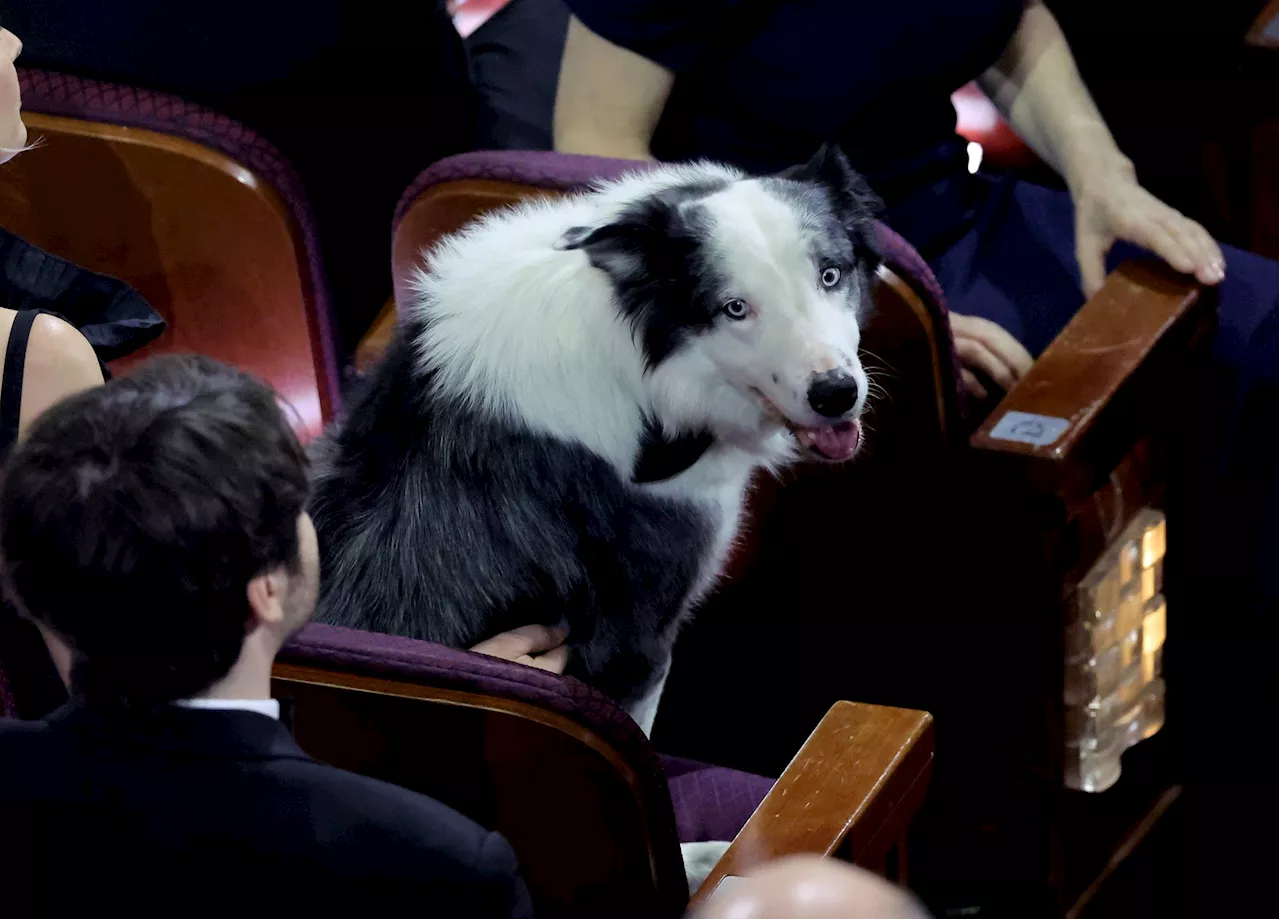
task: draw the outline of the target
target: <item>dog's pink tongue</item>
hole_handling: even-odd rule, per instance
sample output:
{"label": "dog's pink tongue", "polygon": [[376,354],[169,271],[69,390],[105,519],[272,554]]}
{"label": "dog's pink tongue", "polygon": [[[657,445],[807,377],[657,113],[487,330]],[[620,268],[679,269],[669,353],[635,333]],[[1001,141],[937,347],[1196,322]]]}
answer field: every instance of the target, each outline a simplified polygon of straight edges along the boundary
{"label": "dog's pink tongue", "polygon": [[806,430],[806,438],[809,442],[809,446],[825,458],[832,461],[841,461],[850,459],[856,454],[860,441],[860,425],[853,420],[836,425],[811,428]]}

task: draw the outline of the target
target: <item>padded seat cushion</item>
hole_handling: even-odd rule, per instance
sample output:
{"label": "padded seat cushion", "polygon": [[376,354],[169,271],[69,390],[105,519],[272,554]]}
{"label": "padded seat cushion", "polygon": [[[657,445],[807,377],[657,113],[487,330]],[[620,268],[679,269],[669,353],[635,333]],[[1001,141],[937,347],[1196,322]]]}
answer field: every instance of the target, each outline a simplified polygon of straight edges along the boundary
{"label": "padded seat cushion", "polygon": [[728,841],[734,838],[774,784],[775,780],[728,768],[715,766],[683,758],[661,755],[659,759],[666,774],[680,842]]}

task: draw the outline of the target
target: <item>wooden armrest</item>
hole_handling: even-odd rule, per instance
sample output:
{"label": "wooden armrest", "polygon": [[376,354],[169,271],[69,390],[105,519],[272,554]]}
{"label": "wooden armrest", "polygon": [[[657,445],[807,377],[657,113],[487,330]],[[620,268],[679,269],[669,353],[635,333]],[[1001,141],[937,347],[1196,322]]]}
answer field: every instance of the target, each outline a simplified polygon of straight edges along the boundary
{"label": "wooden armrest", "polygon": [[367,372],[382,357],[389,345],[394,334],[398,317],[394,296],[389,299],[357,346],[354,360],[356,371],[362,374]]}
{"label": "wooden armrest", "polygon": [[1159,410],[1161,401],[1177,400],[1187,368],[1187,354],[1211,327],[1215,316],[1216,298],[1196,281],[1152,260],[1126,262],[1108,277],[1101,291],[1087,302],[969,440],[975,450],[1033,459],[1048,467],[1084,462],[1132,437],[1139,412]]}
{"label": "wooden armrest", "polygon": [[926,712],[840,701],[829,710],[691,900],[691,907],[703,902],[726,876],[740,875],[761,864],[792,854],[830,855],[841,849],[850,859],[882,872],[884,855],[905,836],[907,826],[922,802],[932,769],[934,747],[932,717]]}

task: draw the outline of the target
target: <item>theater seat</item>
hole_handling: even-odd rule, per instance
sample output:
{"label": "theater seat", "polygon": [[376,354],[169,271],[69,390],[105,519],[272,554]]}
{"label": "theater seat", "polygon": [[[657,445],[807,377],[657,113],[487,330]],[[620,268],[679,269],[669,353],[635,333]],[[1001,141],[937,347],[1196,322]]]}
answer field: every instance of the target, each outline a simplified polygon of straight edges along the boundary
{"label": "theater seat", "polygon": [[923,712],[838,702],[823,717],[777,781],[685,760],[658,757],[639,728],[614,703],[576,680],[510,662],[405,638],[310,624],[285,647],[276,661],[272,686],[301,747],[325,762],[429,794],[510,840],[540,917],[675,919],[690,903],[679,842],[735,840],[693,900],[712,892],[720,880],[787,853],[833,854],[883,872],[895,856],[927,787],[933,757],[931,717]]}
{"label": "theater seat", "polygon": [[34,244],[92,270],[119,278],[136,287],[167,321],[167,331],[151,345],[111,365],[120,372],[151,355],[169,352],[201,352],[255,373],[271,383],[296,412],[296,427],[306,439],[314,435],[337,408],[339,379],[327,295],[311,213],[297,177],[282,156],[265,140],[232,120],[171,95],[34,70],[19,71],[25,118],[37,146],[0,170],[0,223]]}

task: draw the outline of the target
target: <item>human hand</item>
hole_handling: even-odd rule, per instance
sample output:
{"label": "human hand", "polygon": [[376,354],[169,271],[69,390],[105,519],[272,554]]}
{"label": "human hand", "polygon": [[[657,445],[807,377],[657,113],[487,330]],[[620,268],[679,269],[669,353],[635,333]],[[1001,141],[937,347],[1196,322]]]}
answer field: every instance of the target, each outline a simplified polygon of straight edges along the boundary
{"label": "human hand", "polygon": [[560,626],[527,625],[507,632],[501,633],[472,647],[471,651],[535,667],[559,674],[563,673],[568,661],[569,647],[565,642],[568,635],[568,627]]}
{"label": "human hand", "polygon": [[989,393],[970,368],[978,369],[1007,391],[1028,371],[1034,361],[1023,345],[998,324],[984,318],[951,313],[949,317],[956,350],[962,364],[961,371],[962,382],[967,392],[976,399],[985,400]]}
{"label": "human hand", "polygon": [[1202,226],[1165,204],[1139,185],[1131,163],[1122,160],[1094,170],[1078,181],[1070,183],[1075,212],[1077,258],[1085,297],[1092,297],[1101,287],[1105,277],[1105,260],[1113,244],[1120,239],[1138,245],[1157,255],[1178,271],[1195,276],[1202,284],[1218,284],[1225,277],[1225,261],[1219,245]]}

